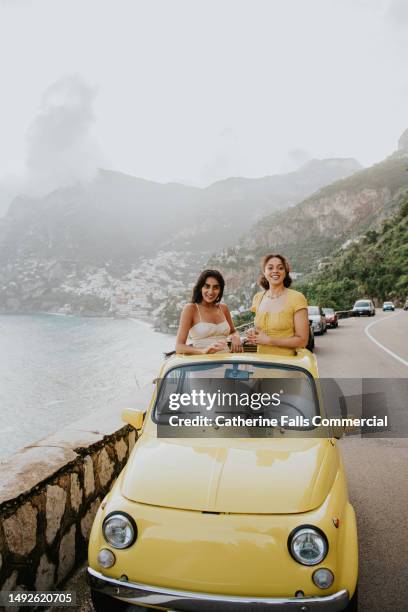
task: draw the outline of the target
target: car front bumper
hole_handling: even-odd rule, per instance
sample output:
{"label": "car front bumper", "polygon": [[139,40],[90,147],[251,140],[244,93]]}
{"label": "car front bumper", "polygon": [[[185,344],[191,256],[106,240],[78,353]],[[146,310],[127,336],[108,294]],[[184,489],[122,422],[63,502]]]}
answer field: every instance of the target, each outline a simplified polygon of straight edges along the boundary
{"label": "car front bumper", "polygon": [[187,612],[233,612],[240,611],[244,612],[255,611],[260,612],[272,610],[276,612],[286,611],[307,612],[316,610],[320,612],[339,612],[347,607],[349,600],[348,590],[343,590],[331,595],[320,597],[282,598],[263,598],[230,596],[183,591],[121,581],[106,577],[92,569],[88,567],[88,580],[91,588],[115,599],[119,599],[133,605],[150,606],[154,608],[175,610]]}

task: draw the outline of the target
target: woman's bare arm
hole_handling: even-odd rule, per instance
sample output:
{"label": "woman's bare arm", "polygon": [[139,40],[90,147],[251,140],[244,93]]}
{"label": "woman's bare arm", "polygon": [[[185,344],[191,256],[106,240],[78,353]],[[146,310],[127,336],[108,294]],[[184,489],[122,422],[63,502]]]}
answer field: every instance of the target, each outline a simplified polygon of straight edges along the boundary
{"label": "woman's bare arm", "polygon": [[237,332],[233,323],[231,315],[229,309],[226,304],[221,304],[220,307],[221,307],[228,324],[230,328],[231,343],[231,347],[234,352],[242,352],[242,344],[240,338],[239,332]]}
{"label": "woman's bare arm", "polygon": [[180,353],[192,355],[197,354],[202,354],[204,353],[203,349],[195,348],[186,344],[189,331],[193,325],[194,314],[195,304],[187,304],[183,309],[180,319],[179,327],[176,339],[176,353]]}
{"label": "woman's bare arm", "polygon": [[224,304],[220,304],[220,306],[230,328],[230,334],[232,334],[236,332],[229,309],[227,305],[223,303]]}

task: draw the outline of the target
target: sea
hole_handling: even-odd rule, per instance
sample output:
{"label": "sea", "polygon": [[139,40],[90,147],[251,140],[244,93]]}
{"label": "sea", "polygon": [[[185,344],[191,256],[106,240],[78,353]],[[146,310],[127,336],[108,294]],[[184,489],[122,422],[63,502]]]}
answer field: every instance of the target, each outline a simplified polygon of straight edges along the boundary
{"label": "sea", "polygon": [[133,319],[92,318],[48,314],[44,315],[0,315],[0,460],[4,460],[19,449],[51,434],[58,430],[100,410],[107,410],[127,393],[136,392],[154,379],[163,360],[163,353],[174,348],[174,336],[155,332],[148,323]]}

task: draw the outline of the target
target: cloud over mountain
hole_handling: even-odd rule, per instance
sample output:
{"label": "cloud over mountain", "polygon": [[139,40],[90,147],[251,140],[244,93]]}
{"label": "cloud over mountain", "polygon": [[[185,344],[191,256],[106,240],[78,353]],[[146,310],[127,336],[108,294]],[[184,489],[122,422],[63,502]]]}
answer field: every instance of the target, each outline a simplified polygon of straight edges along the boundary
{"label": "cloud over mountain", "polygon": [[25,164],[26,172],[23,178],[21,191],[31,196],[41,196],[55,189],[92,179],[98,166],[103,162],[103,157],[92,131],[94,120],[93,106],[95,91],[78,75],[70,75],[52,84],[44,93],[39,110],[28,131],[27,138],[27,150]]}

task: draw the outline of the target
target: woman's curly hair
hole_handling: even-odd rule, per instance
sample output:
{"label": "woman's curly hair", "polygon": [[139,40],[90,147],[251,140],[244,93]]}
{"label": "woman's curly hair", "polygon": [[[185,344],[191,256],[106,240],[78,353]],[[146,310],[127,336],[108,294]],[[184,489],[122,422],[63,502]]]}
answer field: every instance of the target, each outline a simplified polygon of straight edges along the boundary
{"label": "woman's curly hair", "polygon": [[283,283],[287,289],[292,283],[292,279],[290,276],[290,267],[287,259],[283,255],[276,253],[267,253],[261,260],[261,274],[258,279],[258,284],[267,291],[269,288],[269,283],[264,274],[265,268],[268,262],[272,258],[276,258],[280,259],[285,269],[286,274]]}

